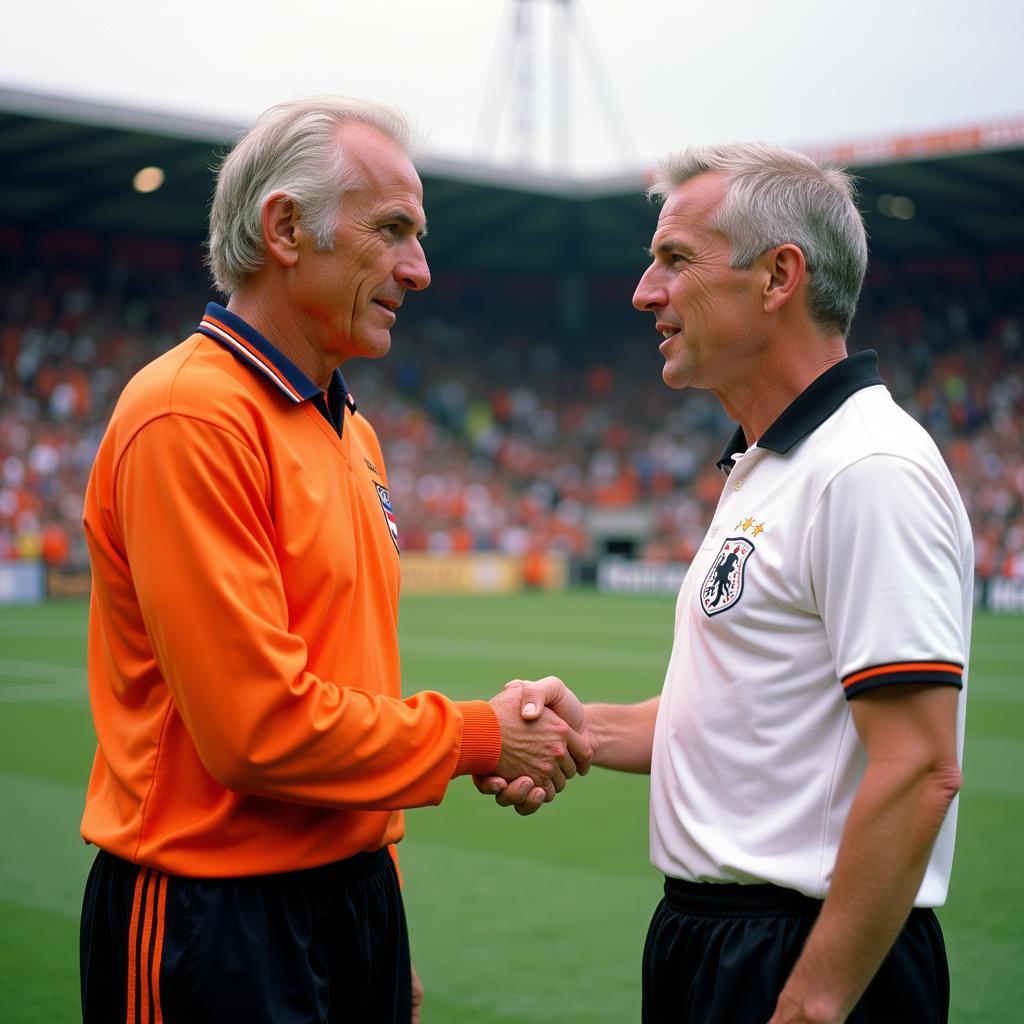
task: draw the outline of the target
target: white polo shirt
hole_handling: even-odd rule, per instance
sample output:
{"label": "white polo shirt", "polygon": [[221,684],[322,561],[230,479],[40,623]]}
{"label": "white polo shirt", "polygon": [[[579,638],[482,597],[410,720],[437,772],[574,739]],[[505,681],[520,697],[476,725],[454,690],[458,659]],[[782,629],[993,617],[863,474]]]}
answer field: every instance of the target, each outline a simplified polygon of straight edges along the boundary
{"label": "white polo shirt", "polygon": [[[962,746],[973,587],[973,546],[968,519],[955,485],[932,439],[894,401],[878,375],[876,355],[869,351],[845,359],[818,378],[787,409],[756,444],[748,448],[740,429],[720,464],[729,473],[712,525],[682,584],[676,610],[674,643],[656,724],[651,781],[651,854],[653,864],[669,877],[693,881],[775,883],[821,899],[828,891],[843,828],[864,770],[865,753],[853,726],[847,700],[872,687],[902,682],[960,686],[958,753]],[[936,907],[944,902],[951,867],[956,814],[954,802],[939,834],[915,905]]]}

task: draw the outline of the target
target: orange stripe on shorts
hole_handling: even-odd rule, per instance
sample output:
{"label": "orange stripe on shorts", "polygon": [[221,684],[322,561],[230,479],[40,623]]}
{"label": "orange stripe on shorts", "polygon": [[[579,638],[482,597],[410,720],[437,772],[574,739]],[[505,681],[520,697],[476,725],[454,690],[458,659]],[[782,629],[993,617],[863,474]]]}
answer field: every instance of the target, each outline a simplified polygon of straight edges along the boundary
{"label": "orange stripe on shorts", "polygon": [[160,1003],[160,971],[162,963],[162,952],[165,923],[165,914],[168,879],[165,874],[159,872],[156,903],[155,935],[153,953],[153,963],[151,969],[151,981],[153,996],[154,1011],[153,1024],[162,1024],[162,1013]]}
{"label": "orange stripe on shorts", "polygon": [[145,912],[141,942],[141,962],[139,966],[139,972],[141,988],[140,995],[140,1007],[139,1024],[150,1024],[149,1004],[150,1000],[150,944],[152,932],[156,891],[157,887],[151,877],[147,892]]}
{"label": "orange stripe on shorts", "polygon": [[135,886],[128,939],[127,996],[127,1007],[126,1024],[135,1024],[135,1010],[137,987],[138,966],[136,952],[138,933],[138,926],[142,904],[142,896],[148,869],[140,867],[138,873]]}

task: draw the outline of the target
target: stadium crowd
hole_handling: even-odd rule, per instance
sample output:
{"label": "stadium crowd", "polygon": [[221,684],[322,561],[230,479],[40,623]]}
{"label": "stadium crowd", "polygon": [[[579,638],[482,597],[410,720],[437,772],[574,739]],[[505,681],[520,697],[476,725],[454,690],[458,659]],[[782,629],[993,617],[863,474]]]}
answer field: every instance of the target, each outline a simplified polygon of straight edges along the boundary
{"label": "stadium crowd", "polygon": [[[401,313],[388,359],[345,366],[347,382],[381,436],[404,550],[533,552],[557,552],[584,559],[600,555],[608,535],[629,533],[632,554],[650,561],[687,561],[700,543],[722,485],[715,461],[731,430],[713,396],[694,391],[678,394],[660,384],[661,357],[651,322],[637,314],[631,327],[596,326],[571,342],[558,337],[544,311],[504,327],[459,303],[432,301],[415,295]],[[69,255],[66,245],[32,260],[14,254],[0,270],[0,559],[41,558],[51,563],[85,563],[80,523],[86,478],[105,423],[125,380],[143,363],[191,333],[211,295],[199,259],[165,253],[156,242],[90,259],[90,245]],[[958,481],[974,527],[978,576],[1024,578],[1024,297],[983,274],[928,274],[928,268],[883,267],[869,275],[849,349],[878,348],[883,375],[899,400],[935,437]]]}

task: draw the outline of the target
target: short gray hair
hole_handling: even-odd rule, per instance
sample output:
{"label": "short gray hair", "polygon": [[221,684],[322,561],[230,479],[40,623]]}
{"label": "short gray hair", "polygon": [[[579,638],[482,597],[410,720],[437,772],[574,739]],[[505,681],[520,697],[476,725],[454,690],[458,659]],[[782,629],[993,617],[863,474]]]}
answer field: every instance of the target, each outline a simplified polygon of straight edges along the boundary
{"label": "short gray hair", "polygon": [[332,252],[342,194],[359,183],[338,140],[338,126],[352,121],[372,126],[404,151],[409,148],[411,131],[407,119],[395,109],[367,101],[346,97],[316,96],[275,105],[264,112],[227,155],[219,168],[210,215],[208,260],[217,289],[229,295],[263,264],[265,256],[262,229],[262,208],[267,198],[278,192],[289,195],[312,234],[317,250]]}
{"label": "short gray hair", "polygon": [[849,331],[867,267],[867,243],[864,223],[855,203],[855,190],[852,178],[840,168],[820,166],[806,154],[761,142],[688,148],[663,160],[661,176],[648,191],[650,197],[664,200],[676,187],[703,173],[714,172],[724,174],[727,192],[711,223],[729,239],[733,268],[750,268],[759,256],[774,247],[791,242],[803,251],[810,276],[808,296],[809,312],[819,327],[837,326],[845,337]]}

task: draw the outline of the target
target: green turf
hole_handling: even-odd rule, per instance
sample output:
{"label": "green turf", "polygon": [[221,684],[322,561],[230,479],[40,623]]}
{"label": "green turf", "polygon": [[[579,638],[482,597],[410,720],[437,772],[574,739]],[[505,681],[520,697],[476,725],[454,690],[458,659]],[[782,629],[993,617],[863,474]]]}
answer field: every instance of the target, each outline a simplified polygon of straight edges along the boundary
{"label": "green turf", "polygon": [[[453,784],[442,807],[413,811],[401,849],[414,957],[427,990],[425,1024],[619,1024],[638,1019],[640,950],[660,880],[647,861],[647,779],[595,771],[534,817],[522,819],[479,796],[466,779]],[[78,603],[0,610],[0,952],[0,1019],[6,1024],[61,1024],[77,1020],[77,922],[81,889],[92,856],[76,834],[93,742],[84,689],[85,607]],[[941,913],[953,969],[953,1024],[1021,1020],[1024,886],[1024,620],[981,615],[976,620],[958,848],[949,904]],[[587,699],[642,700],[659,689],[671,641],[671,600],[576,593],[560,596],[405,599],[400,629],[407,686],[437,688],[458,697],[491,695],[507,678],[558,672]]]}

